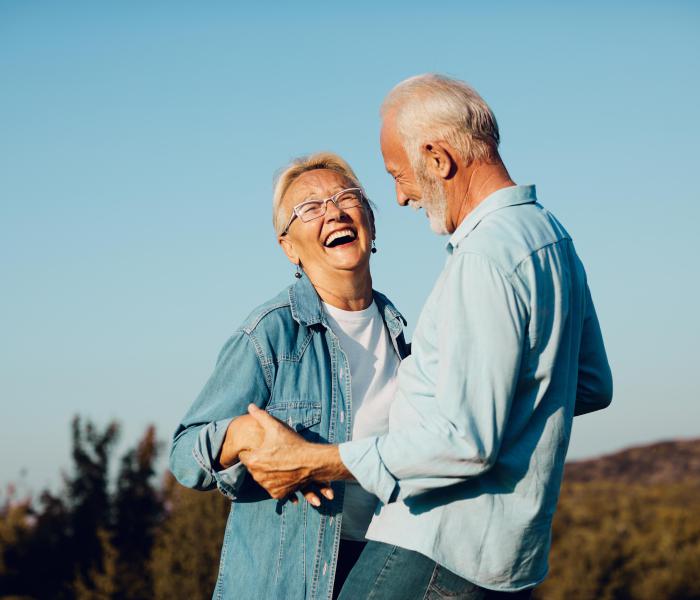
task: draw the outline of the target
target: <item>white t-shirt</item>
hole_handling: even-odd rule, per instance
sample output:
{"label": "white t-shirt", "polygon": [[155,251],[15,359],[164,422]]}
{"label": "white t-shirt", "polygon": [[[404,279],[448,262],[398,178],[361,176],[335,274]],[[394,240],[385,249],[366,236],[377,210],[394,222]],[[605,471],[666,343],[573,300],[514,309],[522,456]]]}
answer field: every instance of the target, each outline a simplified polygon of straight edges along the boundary
{"label": "white t-shirt", "polygon": [[[352,399],[352,440],[382,434],[388,430],[389,410],[396,388],[396,376],[400,361],[376,304],[372,302],[368,308],[360,311],[347,311],[323,303],[329,324],[348,360],[350,368]],[[356,481],[347,481],[346,485],[341,532],[342,539],[363,540],[377,503],[377,497],[365,491]]]}

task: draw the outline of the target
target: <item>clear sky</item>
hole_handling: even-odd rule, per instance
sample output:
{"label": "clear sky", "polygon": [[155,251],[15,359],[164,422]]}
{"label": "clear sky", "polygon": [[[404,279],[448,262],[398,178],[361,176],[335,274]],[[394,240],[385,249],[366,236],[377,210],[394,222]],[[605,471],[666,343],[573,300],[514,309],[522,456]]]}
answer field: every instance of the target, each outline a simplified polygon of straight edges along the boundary
{"label": "clear sky", "polygon": [[431,233],[423,215],[398,207],[378,150],[378,106],[389,88],[407,76],[434,70],[464,79],[476,87],[495,110],[502,132],[502,155],[516,182],[537,184],[539,200],[568,226],[587,269],[615,378],[615,400],[610,410],[575,421],[570,457],[583,457],[665,438],[700,436],[698,279],[700,194],[696,178],[700,165],[700,5],[695,2],[588,2],[577,8],[557,2],[390,2],[314,3],[47,2],[0,0],[0,457],[0,484],[22,479],[30,489],[59,482],[59,470],[69,465],[69,421],[77,413],[103,424],[117,418],[124,426],[124,444],[131,444],[151,422],[166,439],[209,375],[220,347],[249,310],[293,281],[293,271],[275,242],[270,217],[272,174],[294,156],[325,148],[341,153],[354,167],[379,210],[377,252],[373,260],[374,286],[391,296],[413,325],[445,257],[444,240]]}

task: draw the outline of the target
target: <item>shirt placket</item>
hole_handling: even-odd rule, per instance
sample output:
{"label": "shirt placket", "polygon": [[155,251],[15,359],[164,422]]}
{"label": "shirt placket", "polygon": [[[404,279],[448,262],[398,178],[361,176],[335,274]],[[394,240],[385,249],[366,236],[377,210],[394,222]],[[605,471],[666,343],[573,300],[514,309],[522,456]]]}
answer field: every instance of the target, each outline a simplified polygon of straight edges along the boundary
{"label": "shirt placket", "polygon": [[[329,346],[332,350],[331,363],[331,375],[333,382],[333,389],[331,405],[331,418],[333,422],[329,428],[329,443],[341,443],[349,439],[352,426],[352,410],[351,379],[348,359],[341,347],[338,338],[326,324],[326,334],[331,340]],[[342,522],[342,509],[344,498],[344,485],[340,484],[340,494],[336,494],[333,502],[337,510],[336,515],[322,515],[319,536],[319,546],[318,561],[314,571],[318,575],[314,578],[311,597],[316,598],[331,598],[339,548]]]}

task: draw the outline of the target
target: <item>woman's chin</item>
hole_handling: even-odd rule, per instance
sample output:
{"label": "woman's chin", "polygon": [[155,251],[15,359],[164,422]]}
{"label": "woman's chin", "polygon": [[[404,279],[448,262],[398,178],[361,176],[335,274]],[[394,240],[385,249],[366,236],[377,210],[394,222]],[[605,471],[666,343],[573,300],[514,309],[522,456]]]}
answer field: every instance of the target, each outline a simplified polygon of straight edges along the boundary
{"label": "woman's chin", "polygon": [[369,252],[362,252],[359,247],[351,248],[344,248],[341,247],[328,249],[326,253],[327,264],[333,268],[345,270],[352,270],[364,268],[368,262],[369,256]]}

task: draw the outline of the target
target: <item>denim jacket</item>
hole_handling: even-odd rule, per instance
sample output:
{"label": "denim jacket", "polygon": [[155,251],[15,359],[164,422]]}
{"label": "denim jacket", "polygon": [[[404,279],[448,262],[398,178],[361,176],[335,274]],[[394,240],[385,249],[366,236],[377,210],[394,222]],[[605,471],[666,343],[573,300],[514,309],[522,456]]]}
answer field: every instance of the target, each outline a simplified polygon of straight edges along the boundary
{"label": "denim jacket", "polygon": [[[203,490],[217,488],[232,501],[224,538],[214,598],[249,598],[322,599],[331,598],[340,538],[344,485],[341,481],[332,483],[336,499],[316,509],[306,502],[293,503],[272,499],[249,475],[241,462],[218,472],[216,462],[231,418],[247,413],[247,406],[251,401],[286,423],[309,441],[338,444],[352,439],[352,402],[349,363],[335,336],[327,324],[320,299],[309,280],[304,276],[276,297],[254,310],[223,347],[212,375],[175,432],[170,457],[170,468],[179,482],[188,487]],[[373,295],[399,357],[404,358],[409,352],[403,333],[404,319],[386,297],[375,291]]]}

